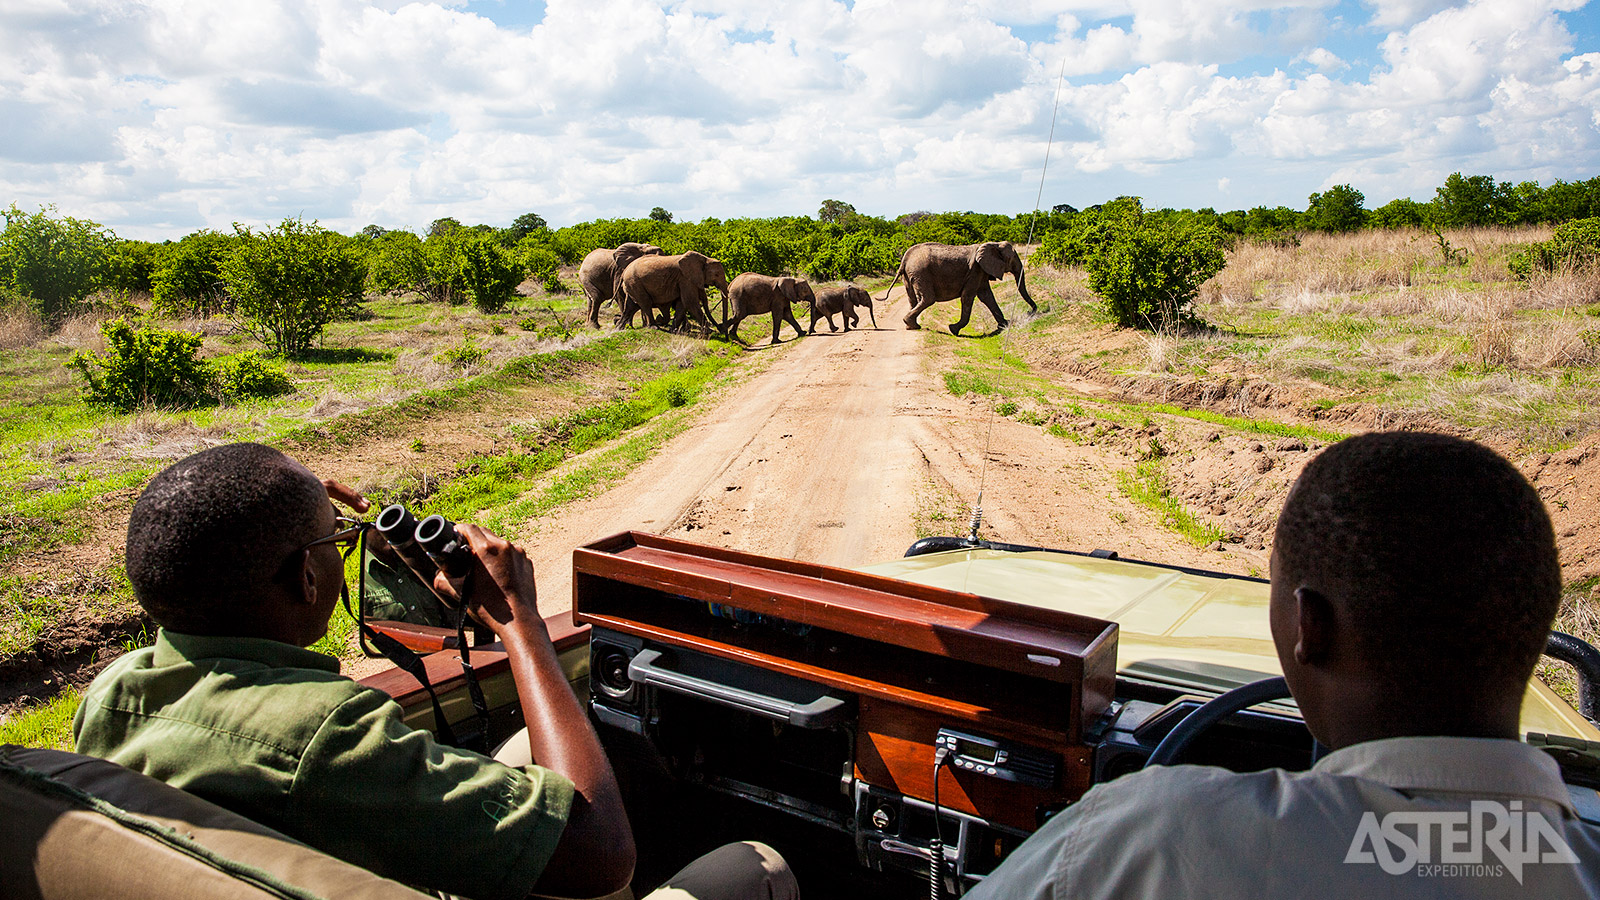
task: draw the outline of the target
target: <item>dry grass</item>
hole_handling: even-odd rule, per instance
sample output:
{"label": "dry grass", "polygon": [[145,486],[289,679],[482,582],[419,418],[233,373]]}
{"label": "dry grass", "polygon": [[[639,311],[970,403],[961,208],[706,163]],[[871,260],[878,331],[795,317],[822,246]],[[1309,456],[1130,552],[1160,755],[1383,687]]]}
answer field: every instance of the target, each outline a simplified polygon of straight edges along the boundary
{"label": "dry grass", "polygon": [[0,350],[16,350],[33,346],[43,339],[45,331],[42,321],[33,310],[19,304],[0,310]]}
{"label": "dry grass", "polygon": [[68,349],[100,352],[105,349],[104,340],[100,330],[101,325],[109,316],[107,311],[97,309],[78,314],[66,320],[50,337],[55,342]]}

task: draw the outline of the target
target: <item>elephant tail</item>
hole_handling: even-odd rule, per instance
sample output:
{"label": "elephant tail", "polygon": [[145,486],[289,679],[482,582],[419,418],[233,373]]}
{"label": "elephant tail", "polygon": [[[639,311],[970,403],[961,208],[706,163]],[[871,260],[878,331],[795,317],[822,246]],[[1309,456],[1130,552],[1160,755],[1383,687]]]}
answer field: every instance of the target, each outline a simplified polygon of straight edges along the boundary
{"label": "elephant tail", "polygon": [[875,298],[881,301],[887,301],[892,293],[893,288],[900,278],[905,272],[905,255],[903,254],[898,268],[883,298]]}

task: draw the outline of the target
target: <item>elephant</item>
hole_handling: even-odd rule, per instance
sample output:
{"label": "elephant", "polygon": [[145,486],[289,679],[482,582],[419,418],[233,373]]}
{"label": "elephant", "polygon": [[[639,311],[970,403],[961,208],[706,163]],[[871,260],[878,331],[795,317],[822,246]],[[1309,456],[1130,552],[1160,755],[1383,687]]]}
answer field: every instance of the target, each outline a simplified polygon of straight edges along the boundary
{"label": "elephant", "polygon": [[864,289],[854,284],[848,284],[826,285],[815,291],[816,299],[812,306],[812,310],[809,333],[815,333],[818,317],[825,318],[831,331],[836,331],[832,317],[835,313],[841,313],[845,332],[849,331],[851,327],[859,325],[859,317],[855,311],[858,306],[867,308],[876,329],[875,313],[871,295]]}
{"label": "elephant", "polygon": [[904,320],[908,329],[919,329],[918,316],[936,302],[957,299],[961,300],[961,314],[958,321],[949,326],[950,333],[957,334],[969,322],[974,298],[981,300],[993,316],[1000,329],[1008,324],[988,283],[1013,273],[1019,293],[1034,312],[1038,308],[1027,291],[1021,258],[1011,241],[1001,241],[956,246],[934,243],[921,243],[907,249],[890,287],[904,274],[908,299],[912,307]]}
{"label": "elephant", "polygon": [[654,255],[640,258],[625,269],[621,276],[622,294],[620,301],[624,327],[631,325],[634,313],[642,309],[647,321],[653,321],[653,312],[675,310],[672,322],[673,330],[681,329],[691,314],[709,336],[714,325],[708,314],[705,291],[708,286],[715,286],[726,296],[730,290],[725,269],[721,262],[696,251],[690,251],[683,254],[667,256]]}
{"label": "elephant", "polygon": [[604,302],[621,296],[621,275],[631,263],[644,256],[661,254],[661,248],[647,244],[627,242],[614,249],[596,248],[586,255],[578,270],[578,278],[587,302],[587,319],[592,327],[599,328],[599,309]]}
{"label": "elephant", "polygon": [[772,345],[780,342],[780,329],[783,322],[788,322],[801,337],[805,334],[792,314],[792,303],[805,301],[815,307],[816,299],[811,287],[806,281],[790,277],[775,277],[746,272],[735,278],[727,294],[729,301],[729,318],[724,324],[725,332],[737,342],[744,343],[737,335],[738,326],[747,316],[771,312],[772,320]]}

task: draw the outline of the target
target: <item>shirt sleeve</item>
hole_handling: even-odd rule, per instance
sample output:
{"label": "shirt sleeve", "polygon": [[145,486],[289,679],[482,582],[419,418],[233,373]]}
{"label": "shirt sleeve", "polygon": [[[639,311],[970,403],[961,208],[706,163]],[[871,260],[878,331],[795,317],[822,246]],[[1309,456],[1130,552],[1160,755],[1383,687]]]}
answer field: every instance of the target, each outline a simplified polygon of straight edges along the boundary
{"label": "shirt sleeve", "polygon": [[303,830],[302,839],[336,856],[402,882],[482,900],[525,897],[552,856],[564,828],[575,791],[569,779],[539,766],[513,768],[477,754],[440,745],[429,734],[403,725],[400,708],[380,692],[364,690],[337,707],[324,721],[307,748],[292,783],[288,814]]}

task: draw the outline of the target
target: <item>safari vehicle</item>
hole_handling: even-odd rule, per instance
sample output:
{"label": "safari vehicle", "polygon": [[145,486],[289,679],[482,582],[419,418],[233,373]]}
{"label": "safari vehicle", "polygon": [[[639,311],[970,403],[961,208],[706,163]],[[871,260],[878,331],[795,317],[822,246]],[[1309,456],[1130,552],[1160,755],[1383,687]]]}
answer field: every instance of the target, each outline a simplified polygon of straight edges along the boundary
{"label": "safari vehicle", "polygon": [[[1268,585],[1263,580],[1084,553],[946,538],[919,540],[903,559],[854,570],[769,558],[629,531],[574,550],[574,614],[548,623],[575,691],[584,696],[626,796],[641,855],[634,886],[641,893],[694,855],[733,839],[763,839],[785,853],[809,896],[957,896],[985,877],[1027,835],[1098,782],[1175,758],[1241,770],[1309,767],[1317,751],[1283,685],[1267,623]],[[457,630],[382,621],[374,626],[419,651],[456,735],[498,740],[520,722],[506,659],[493,645],[460,648]],[[1600,810],[1599,652],[1558,633],[1549,650],[1579,670],[1580,712],[1536,680],[1528,685],[1522,730],[1560,761],[1579,810]],[[13,786],[18,768],[50,769],[36,778],[119,803],[101,764],[60,753],[43,761],[8,749],[0,760],[0,788]],[[415,727],[434,729],[434,706],[414,677],[396,668],[364,680],[396,698]],[[311,894],[384,896],[355,871],[311,883]],[[47,818],[19,835],[44,860],[63,852]],[[490,715],[475,713],[460,663],[471,660]],[[270,863],[268,886],[307,868]],[[89,797],[81,809],[128,817],[107,804]],[[185,827],[198,840],[226,826]],[[183,815],[135,810],[169,824]],[[74,864],[109,864],[80,850]]]}

